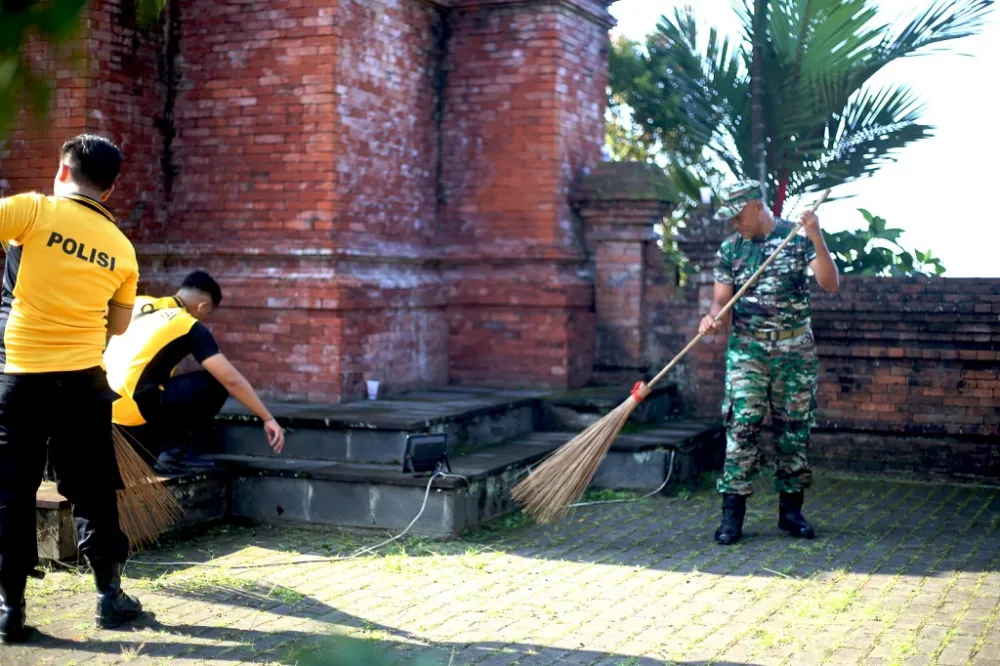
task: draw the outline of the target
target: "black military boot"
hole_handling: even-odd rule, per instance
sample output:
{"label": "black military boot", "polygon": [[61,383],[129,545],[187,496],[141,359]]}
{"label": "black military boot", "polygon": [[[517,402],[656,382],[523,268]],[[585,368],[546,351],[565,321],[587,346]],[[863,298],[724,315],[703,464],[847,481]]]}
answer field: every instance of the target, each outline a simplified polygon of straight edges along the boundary
{"label": "black military boot", "polygon": [[723,494],[722,511],[722,522],[715,534],[715,540],[719,543],[725,545],[734,544],[741,538],[746,509],[746,495]]}
{"label": "black military boot", "polygon": [[795,493],[781,493],[779,501],[779,528],[798,538],[815,539],[815,531],[808,521],[804,518],[801,512],[804,499],[804,493],[800,491]]}
{"label": "black military boot", "polygon": [[143,615],[142,605],[138,600],[122,592],[121,587],[120,564],[116,562],[92,561],[91,564],[97,589],[98,595],[95,617],[96,624],[101,628],[113,628],[133,620],[137,619]]}
{"label": "black military boot", "polygon": [[33,634],[33,629],[25,624],[26,619],[24,594],[27,576],[15,576],[5,575],[0,578],[0,641],[6,644],[19,643],[26,641]]}

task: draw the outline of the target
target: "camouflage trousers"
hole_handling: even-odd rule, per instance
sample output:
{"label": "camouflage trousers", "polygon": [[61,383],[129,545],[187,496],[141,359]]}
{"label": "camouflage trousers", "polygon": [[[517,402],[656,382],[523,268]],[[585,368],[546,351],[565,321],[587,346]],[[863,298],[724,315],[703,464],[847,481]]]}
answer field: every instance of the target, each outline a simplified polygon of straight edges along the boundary
{"label": "camouflage trousers", "polygon": [[727,430],[727,445],[725,465],[717,485],[719,492],[746,495],[752,494],[751,484],[757,478],[760,468],[759,440],[762,424],[770,406],[774,434],[775,460],[774,490],[780,493],[798,492],[811,486],[812,475],[807,462],[807,450],[816,411],[816,388],[818,365],[813,334],[809,331],[801,335],[781,341],[762,341],[734,332],[730,339],[726,357],[726,374],[723,413]]}

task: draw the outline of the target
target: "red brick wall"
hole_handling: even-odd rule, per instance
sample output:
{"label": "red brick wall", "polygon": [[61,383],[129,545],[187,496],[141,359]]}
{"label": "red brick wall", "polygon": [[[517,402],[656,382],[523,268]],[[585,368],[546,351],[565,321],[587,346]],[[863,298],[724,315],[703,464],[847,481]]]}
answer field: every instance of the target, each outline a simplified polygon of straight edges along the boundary
{"label": "red brick wall", "polygon": [[326,247],[332,243],[316,242],[332,230],[335,198],[334,99],[334,42],[333,10],[318,2],[294,5],[284,3],[180,0],[177,4],[179,15],[178,79],[174,115],[177,137],[173,144],[173,163],[178,172],[171,195],[168,239],[173,242],[197,242],[221,239],[232,242],[306,241]]}
{"label": "red brick wall", "polygon": [[318,401],[361,398],[366,377],[380,378],[389,392],[456,381],[563,386],[583,384],[590,375],[593,344],[592,288],[579,225],[566,196],[575,177],[597,158],[602,136],[608,17],[604,3],[593,0],[527,3],[466,0],[444,3],[404,0],[267,2],[169,0],[165,16],[154,29],[137,36],[125,0],[103,0],[91,7],[87,75],[64,80],[54,113],[61,136],[38,139],[19,129],[0,164],[7,191],[49,186],[55,166],[54,147],[66,136],[88,128],[109,133],[122,143],[128,162],[115,205],[143,260],[142,289],[157,293],[172,291],[187,271],[202,267],[217,276],[225,292],[224,306],[211,323],[224,348],[265,394]]}
{"label": "red brick wall", "polygon": [[[147,250],[175,255],[174,282],[188,269],[211,261],[226,293],[225,309],[212,327],[236,359],[248,359],[248,376],[267,393],[295,398],[344,400],[363,396],[365,378],[381,379],[388,393],[447,382],[446,325],[439,279],[428,258],[435,241],[437,140],[436,109],[441,17],[430,5],[406,0],[373,2],[244,3],[227,0],[194,3],[181,1],[179,74],[174,159],[178,172],[171,204],[170,246]],[[295,323],[304,317],[314,325],[304,329]]]}
{"label": "red brick wall", "polygon": [[967,279],[883,279],[847,277],[838,296],[814,294],[814,327],[821,359],[820,401],[822,427],[937,435],[966,435],[995,437],[1000,434],[1000,381],[997,370],[1000,359],[1000,281]]}
{"label": "red brick wall", "polygon": [[440,92],[439,68],[445,46],[441,13],[424,3],[410,0],[344,0],[338,10],[335,89],[338,148],[337,189],[342,197],[336,230],[338,243],[358,249],[367,248],[383,254],[421,254],[436,241],[436,183],[438,159],[438,134],[435,116]]}
{"label": "red brick wall", "polygon": [[73,42],[62,56],[74,51],[77,57],[69,61],[61,56],[54,67],[47,45],[35,41],[27,51],[39,71],[50,71],[56,88],[49,119],[38,128],[27,114],[23,114],[5,144],[0,147],[0,195],[29,191],[51,192],[53,179],[58,165],[58,150],[64,140],[83,132],[97,133],[116,141],[124,156],[123,172],[109,203],[119,220],[120,226],[134,239],[153,238],[160,233],[164,220],[160,158],[163,141],[159,126],[162,109],[162,87],[159,82],[157,55],[162,42],[162,22],[141,31],[135,27],[133,3],[120,0],[96,0],[91,6],[89,17],[90,30],[86,38]]}
{"label": "red brick wall", "polygon": [[[928,434],[996,436],[1000,422],[1000,398],[997,368],[1000,357],[1000,281],[988,279],[871,278],[842,276],[840,292],[832,296],[813,285],[813,323],[821,364],[819,391],[821,427],[829,428]],[[673,301],[656,306],[671,323],[663,337],[664,347],[678,347],[696,334],[698,321],[711,304],[712,266],[719,233],[695,220],[682,247],[703,269],[693,285],[681,290]],[[687,362],[697,394],[696,410],[710,416],[721,402],[726,334],[707,337],[692,352],[694,360]],[[700,237],[697,229],[709,229]]]}
{"label": "red brick wall", "polygon": [[336,187],[340,199],[336,208],[334,232],[337,245],[369,258],[365,264],[345,260],[341,265],[355,291],[365,293],[352,304],[341,304],[344,321],[342,394],[347,397],[362,397],[366,378],[380,379],[391,392],[448,383],[447,329],[444,296],[439,275],[432,263],[440,237],[437,223],[438,119],[445,33],[441,13],[425,3],[408,0],[353,0],[341,2],[336,19]]}
{"label": "red brick wall", "polygon": [[[539,261],[535,265],[506,267],[496,263],[476,268],[465,267],[445,272],[444,279],[449,286],[448,308],[450,371],[451,380],[458,383],[505,386],[563,386],[584,384],[592,369],[593,349],[593,316],[589,309],[577,305],[592,303],[592,286],[580,283],[575,268]],[[525,271],[530,271],[531,279],[525,279]]]}
{"label": "red brick wall", "polygon": [[453,381],[562,387],[579,385],[589,378],[593,343],[592,287],[587,274],[581,224],[569,206],[569,188],[585,167],[596,163],[603,134],[603,100],[606,78],[607,24],[556,2],[454,9],[449,15],[441,174],[441,228],[447,243],[450,338],[450,376]]}
{"label": "red brick wall", "polygon": [[595,280],[596,315],[597,319],[595,367],[634,368],[637,373],[645,370],[643,355],[642,307],[644,270],[644,244],[632,241],[604,241],[597,244],[594,259],[596,263]]}
{"label": "red brick wall", "polygon": [[[680,352],[697,333],[699,321],[712,304],[714,279],[712,270],[719,245],[730,232],[727,228],[712,220],[709,213],[702,212],[688,218],[684,229],[678,231],[678,246],[692,264],[700,269],[683,287],[677,287],[669,301],[661,301],[650,307],[651,316],[657,325],[650,347],[659,350],[661,368],[675,355]],[[723,333],[704,337],[678,364],[664,380],[678,384],[687,410],[705,417],[718,418],[723,395],[725,370],[723,361],[727,338]],[[667,287],[659,286],[651,295],[662,293]]]}
{"label": "red brick wall", "polygon": [[111,202],[120,226],[135,241],[160,240],[163,236],[167,219],[165,204],[162,154],[164,143],[164,96],[166,84],[158,55],[163,45],[163,35],[169,21],[165,18],[144,30],[136,27],[134,2],[119,0],[106,0],[92,4],[89,38],[90,79],[87,91],[87,130],[111,137],[118,142],[125,160],[122,173]]}

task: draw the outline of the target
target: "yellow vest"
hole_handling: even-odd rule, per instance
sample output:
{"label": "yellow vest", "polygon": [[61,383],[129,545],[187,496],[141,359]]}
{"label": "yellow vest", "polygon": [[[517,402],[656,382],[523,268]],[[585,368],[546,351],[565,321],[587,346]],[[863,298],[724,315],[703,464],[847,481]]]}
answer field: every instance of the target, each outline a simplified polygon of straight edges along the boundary
{"label": "yellow vest", "polygon": [[133,245],[116,226],[113,215],[99,202],[81,195],[57,197],[31,193],[0,199],[0,238],[7,252],[0,317],[0,342],[5,359],[3,371],[10,374],[74,371],[100,366],[106,340],[107,311],[110,301],[130,309],[135,300],[138,277],[138,266]]}
{"label": "yellow vest", "polygon": [[130,325],[124,335],[112,338],[103,357],[110,387],[122,397],[113,404],[113,422],[125,426],[138,426],[146,423],[133,397],[138,383],[149,363],[170,343],[187,334],[198,320],[187,312],[175,297],[155,298],[140,295],[136,300]]}

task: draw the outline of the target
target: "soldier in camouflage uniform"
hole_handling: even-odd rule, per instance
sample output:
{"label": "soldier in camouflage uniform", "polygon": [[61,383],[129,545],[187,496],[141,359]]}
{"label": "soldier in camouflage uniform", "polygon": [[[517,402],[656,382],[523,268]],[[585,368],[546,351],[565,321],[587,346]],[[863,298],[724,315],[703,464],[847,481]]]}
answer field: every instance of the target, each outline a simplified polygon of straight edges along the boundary
{"label": "soldier in camouflage uniform", "polygon": [[714,536],[720,544],[733,544],[741,538],[747,498],[759,470],[759,439],[762,424],[770,406],[776,447],[774,487],[779,494],[779,527],[797,537],[814,538],[814,529],[801,514],[804,492],[812,482],[806,454],[816,409],[817,356],[810,322],[809,267],[825,291],[834,292],[840,287],[837,269],[827,249],[815,213],[807,212],[800,217],[806,234],[795,237],[720,322],[713,321],[723,307],[788,236],[794,225],[786,220],[775,219],[763,201],[761,186],[755,181],[743,181],[727,192],[715,219],[731,221],[737,232],[722,243],[717,255],[713,304],[700,326],[700,332],[714,332],[730,320],[733,326],[726,357],[726,374],[723,413],[727,429],[727,455],[718,488],[723,497],[722,523]]}

